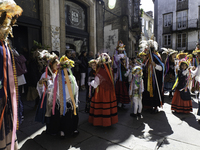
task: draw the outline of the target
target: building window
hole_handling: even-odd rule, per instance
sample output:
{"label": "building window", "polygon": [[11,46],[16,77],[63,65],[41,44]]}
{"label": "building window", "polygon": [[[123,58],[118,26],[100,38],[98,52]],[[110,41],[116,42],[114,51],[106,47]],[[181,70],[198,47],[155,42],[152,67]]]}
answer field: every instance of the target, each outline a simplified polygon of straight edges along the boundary
{"label": "building window", "polygon": [[172,25],[172,14],[173,13],[164,15],[164,27],[168,27]]}
{"label": "building window", "polygon": [[187,11],[181,11],[177,13],[177,28],[180,29],[188,27],[187,26]]}
{"label": "building window", "polygon": [[181,34],[177,34],[177,48],[186,48],[186,44],[187,40],[186,37],[186,33],[179,33]]}
{"label": "building window", "polygon": [[143,17],[142,19],[142,26],[146,25],[145,24],[145,21]]}
{"label": "building window", "polygon": [[168,47],[171,46],[171,35],[164,35],[164,46]]}

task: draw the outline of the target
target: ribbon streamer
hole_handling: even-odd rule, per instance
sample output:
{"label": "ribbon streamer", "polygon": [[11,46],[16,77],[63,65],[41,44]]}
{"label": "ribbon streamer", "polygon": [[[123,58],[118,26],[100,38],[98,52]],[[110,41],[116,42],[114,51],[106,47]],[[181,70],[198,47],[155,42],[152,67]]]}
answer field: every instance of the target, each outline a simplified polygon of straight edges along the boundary
{"label": "ribbon streamer", "polygon": [[66,95],[65,86],[65,82],[64,71],[63,70],[61,71],[62,75],[62,80],[63,94],[63,105],[64,109],[63,107],[63,113],[62,111],[63,115],[64,116],[65,116],[66,108]]}
{"label": "ribbon streamer", "polygon": [[63,69],[65,76],[65,80],[66,80],[69,93],[70,97],[71,98],[74,109],[74,115],[78,115],[76,113],[76,107],[74,97],[72,92],[71,85],[69,79],[68,73],[66,68]]}
{"label": "ribbon streamer", "polygon": [[53,99],[53,103],[52,114],[55,115],[55,108],[57,95],[57,86],[58,72],[57,74],[54,81],[54,89],[53,93],[54,91]]}
{"label": "ribbon streamer", "polygon": [[[16,93],[14,79],[13,70],[12,65],[11,58],[9,50],[7,50],[8,54],[8,69],[9,79],[10,89],[11,101],[12,105],[13,117],[13,128],[12,135],[11,150],[14,150],[14,146],[16,135],[17,119],[17,106]],[[5,48],[4,45],[3,47]]]}
{"label": "ribbon streamer", "polygon": [[[40,108],[43,108],[43,105],[46,92],[47,88],[47,86],[44,82],[44,91],[41,104]],[[48,67],[46,67],[45,78],[47,78]]]}

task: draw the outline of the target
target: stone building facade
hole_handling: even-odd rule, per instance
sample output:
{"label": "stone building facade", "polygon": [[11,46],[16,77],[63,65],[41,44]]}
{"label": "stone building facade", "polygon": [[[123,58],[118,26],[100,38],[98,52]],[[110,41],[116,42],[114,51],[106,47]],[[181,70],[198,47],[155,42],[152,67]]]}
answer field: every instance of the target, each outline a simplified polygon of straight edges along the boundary
{"label": "stone building facade", "polygon": [[143,12],[142,15],[141,20],[142,18],[142,22],[141,26],[142,25],[141,40],[147,40],[151,39],[154,35],[154,30],[153,32],[154,28],[153,29],[154,25],[153,12],[151,11],[147,12]]}
{"label": "stone building facade", "polygon": [[199,42],[200,36],[200,1],[198,0],[169,0],[165,1],[161,0],[153,0],[154,4],[154,11],[155,15],[154,20],[154,26],[155,36],[157,41],[161,49],[161,47],[165,47],[174,49],[179,50],[184,50],[189,51],[194,50],[197,42]]}
{"label": "stone building facade", "polygon": [[104,52],[108,52],[112,56],[117,45],[118,40],[122,40],[122,41],[126,46],[126,51],[129,57],[135,56],[135,53],[138,49],[139,40],[141,35],[141,28],[140,23],[141,25],[140,14],[140,0],[116,0],[116,3],[114,8],[110,8],[109,5],[109,0],[104,0],[104,11],[105,15],[104,22]]}
{"label": "stone building facade", "polygon": [[92,51],[95,53],[101,49],[103,49],[104,44],[103,39],[103,6],[99,4],[98,0],[25,0],[15,0],[18,5],[22,7],[24,11],[21,17],[19,17],[18,22],[19,27],[14,29],[14,34],[17,38],[12,39],[13,43],[17,50],[22,49],[25,47],[29,53],[33,45],[34,40],[39,42],[50,47],[48,51],[54,50],[59,51],[62,56],[65,52],[66,46],[70,48],[75,50],[76,52],[80,52],[84,49],[88,51]]}

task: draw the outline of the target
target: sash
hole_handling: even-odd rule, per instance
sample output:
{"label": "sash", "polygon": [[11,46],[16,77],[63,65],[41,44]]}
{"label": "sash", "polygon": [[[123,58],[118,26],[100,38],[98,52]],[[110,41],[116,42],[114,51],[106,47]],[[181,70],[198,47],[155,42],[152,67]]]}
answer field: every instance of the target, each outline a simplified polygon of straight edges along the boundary
{"label": "sash", "polygon": [[64,71],[63,70],[61,71],[62,75],[62,82],[63,96],[63,113],[62,111],[63,115],[64,116],[65,116],[66,108],[66,97],[65,84],[65,80]]}

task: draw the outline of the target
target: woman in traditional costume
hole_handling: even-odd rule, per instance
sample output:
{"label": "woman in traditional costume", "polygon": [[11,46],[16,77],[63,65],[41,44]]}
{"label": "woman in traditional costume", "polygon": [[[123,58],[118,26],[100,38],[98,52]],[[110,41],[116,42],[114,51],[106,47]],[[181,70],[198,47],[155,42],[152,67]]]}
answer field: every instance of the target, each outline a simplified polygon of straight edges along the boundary
{"label": "woman in traditional costume", "polygon": [[[67,57],[63,56],[60,61],[60,68],[58,69],[59,60],[58,62],[57,57],[53,52],[53,56],[46,51],[45,50],[40,54],[41,58],[47,59],[49,66],[46,67],[46,72],[42,74],[40,81],[38,82],[37,89],[41,99],[39,106],[36,113],[36,121],[40,122],[45,123],[47,128],[46,132],[53,135],[60,133],[60,136],[63,137],[67,134],[73,134],[71,133],[77,134],[78,118],[77,112],[78,104],[78,87],[76,83],[75,77],[72,75],[70,67],[73,66],[73,61],[69,60]],[[69,70],[66,69],[69,68]]]}
{"label": "woman in traditional costume", "polygon": [[192,103],[189,89],[188,88],[189,83],[191,75],[191,74],[188,68],[189,66],[189,62],[184,58],[180,60],[179,64],[180,68],[178,72],[178,77],[176,82],[173,87],[174,89],[177,84],[176,90],[173,97],[171,105],[171,110],[178,113],[188,113],[192,112]]}
{"label": "woman in traditional costume", "polygon": [[115,85],[116,96],[118,104],[118,108],[119,106],[120,108],[124,106],[124,104],[128,104],[130,102],[128,90],[129,89],[128,76],[130,72],[129,65],[129,60],[127,56],[126,57],[125,49],[125,45],[121,42],[123,41],[119,41],[116,49],[116,53],[113,57],[113,61],[114,75],[114,80],[116,84]]}
{"label": "woman in traditional costume", "polygon": [[95,126],[111,126],[112,124],[116,124],[118,121],[117,108],[117,104],[114,86],[114,82],[111,68],[110,66],[111,60],[108,54],[106,53],[102,53],[97,60],[98,64],[95,79],[91,82],[91,86],[95,87],[95,91],[94,95],[91,100],[90,110],[89,117],[89,123],[91,123]]}
{"label": "woman in traditional costume", "polygon": [[3,150],[17,150],[16,131],[17,130],[19,126],[18,115],[18,85],[16,69],[14,59],[13,53],[12,52],[10,48],[9,50],[8,40],[7,38],[9,33],[13,38],[12,31],[12,27],[15,23],[17,18],[21,15],[22,11],[21,7],[20,7],[12,0],[0,0],[0,149]]}
{"label": "woman in traditional costume", "polygon": [[165,63],[165,72],[164,87],[164,91],[169,91],[169,98],[172,98],[172,88],[175,82],[176,77],[175,68],[175,62],[176,56],[178,52],[179,51],[176,51],[171,49],[161,48],[164,50],[162,54],[165,54],[163,53],[167,54],[167,57]]}
{"label": "woman in traditional costume", "polygon": [[90,104],[91,100],[94,95],[94,93],[95,89],[91,86],[91,82],[95,79],[96,72],[97,60],[93,59],[88,62],[90,67],[92,68],[90,72],[89,73],[88,78],[88,82],[86,100],[85,112],[88,113],[89,113],[90,108]]}
{"label": "woman in traditional costume", "polygon": [[158,107],[161,107],[164,101],[163,85],[164,79],[164,65],[161,60],[161,58],[158,52],[157,51],[158,46],[156,42],[151,40],[147,41],[142,41],[140,45],[140,46],[142,49],[142,50],[139,54],[143,61],[143,76],[144,86],[144,90],[142,98],[143,108],[148,109],[150,109],[152,113],[157,113],[158,111]]}

